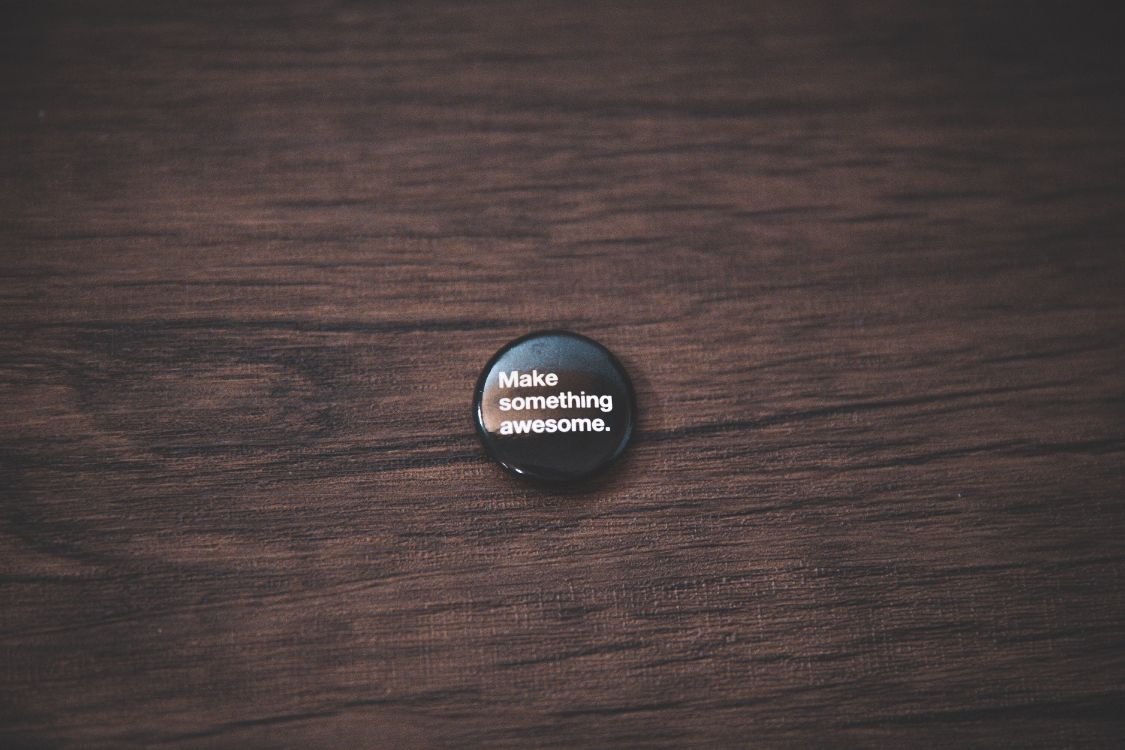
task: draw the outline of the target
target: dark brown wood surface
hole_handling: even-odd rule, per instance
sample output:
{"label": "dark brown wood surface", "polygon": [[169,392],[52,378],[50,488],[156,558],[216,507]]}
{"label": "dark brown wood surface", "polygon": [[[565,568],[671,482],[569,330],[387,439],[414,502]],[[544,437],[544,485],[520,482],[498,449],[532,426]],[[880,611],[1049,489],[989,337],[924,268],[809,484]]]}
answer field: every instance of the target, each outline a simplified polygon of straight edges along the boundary
{"label": "dark brown wood surface", "polygon": [[[1125,727],[1125,86],[1118,38],[1122,19],[1062,4],[672,3],[29,4],[5,10],[0,49],[0,747],[141,747],[1072,746],[1120,747]],[[567,327],[601,340],[626,362],[639,386],[641,429],[624,462],[591,484],[551,493],[511,479],[483,455],[469,423],[470,390],[484,360],[510,338],[541,327]]]}

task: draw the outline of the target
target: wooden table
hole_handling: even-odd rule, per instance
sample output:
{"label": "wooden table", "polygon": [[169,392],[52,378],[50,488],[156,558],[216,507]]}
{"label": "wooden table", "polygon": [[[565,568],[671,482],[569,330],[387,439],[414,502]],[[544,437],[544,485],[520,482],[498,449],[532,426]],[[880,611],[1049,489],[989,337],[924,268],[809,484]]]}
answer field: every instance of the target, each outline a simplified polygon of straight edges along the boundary
{"label": "wooden table", "polygon": [[[744,3],[219,4],[118,3],[11,8],[4,23],[0,167],[0,747],[233,747],[1121,746],[1125,732],[1125,83],[1117,36],[1123,19],[1058,5]],[[549,492],[509,478],[483,454],[469,422],[472,384],[490,353],[521,333],[550,326],[576,329],[618,353],[638,383],[641,425],[625,461],[593,483]]]}

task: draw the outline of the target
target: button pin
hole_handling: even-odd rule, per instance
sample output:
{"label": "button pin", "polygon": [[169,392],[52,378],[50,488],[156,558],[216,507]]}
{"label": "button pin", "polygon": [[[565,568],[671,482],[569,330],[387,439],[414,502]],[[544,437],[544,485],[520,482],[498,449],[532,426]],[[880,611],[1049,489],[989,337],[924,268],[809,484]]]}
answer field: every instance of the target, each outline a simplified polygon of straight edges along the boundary
{"label": "button pin", "polygon": [[588,476],[615,460],[623,451],[631,438],[635,421],[635,395],[625,369],[605,347],[586,337],[565,331],[548,331],[529,334],[506,345],[489,360],[476,385],[473,418],[486,451],[507,470],[521,477],[550,481],[570,481]]}

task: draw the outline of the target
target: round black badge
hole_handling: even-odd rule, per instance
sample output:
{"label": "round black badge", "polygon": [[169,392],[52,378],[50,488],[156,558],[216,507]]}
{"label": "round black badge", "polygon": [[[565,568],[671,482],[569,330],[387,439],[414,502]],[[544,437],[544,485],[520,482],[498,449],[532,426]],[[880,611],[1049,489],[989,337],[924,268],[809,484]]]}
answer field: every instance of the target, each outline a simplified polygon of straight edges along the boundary
{"label": "round black badge", "polygon": [[564,481],[582,478],[609,464],[623,452],[633,432],[636,408],[633,389],[624,368],[606,348],[584,336],[564,331],[551,331],[529,334],[510,343],[493,356],[481,374],[475,391],[474,420],[487,452],[505,468],[519,476],[538,480]]}

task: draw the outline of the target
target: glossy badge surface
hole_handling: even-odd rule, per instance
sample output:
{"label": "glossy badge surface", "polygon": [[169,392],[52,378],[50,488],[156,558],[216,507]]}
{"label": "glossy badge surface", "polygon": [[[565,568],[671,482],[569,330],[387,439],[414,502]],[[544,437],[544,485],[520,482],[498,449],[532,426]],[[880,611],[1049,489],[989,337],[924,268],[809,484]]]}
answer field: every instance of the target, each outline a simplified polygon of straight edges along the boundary
{"label": "glossy badge surface", "polygon": [[632,435],[636,412],[634,392],[624,368],[606,348],[582,335],[561,331],[531,333],[508,344],[488,361],[475,390],[474,419],[486,451],[505,468],[521,477],[550,481],[566,481],[584,478],[605,466],[621,455]]}

